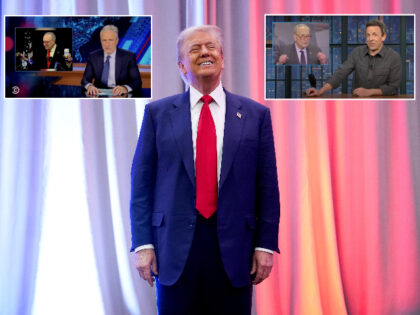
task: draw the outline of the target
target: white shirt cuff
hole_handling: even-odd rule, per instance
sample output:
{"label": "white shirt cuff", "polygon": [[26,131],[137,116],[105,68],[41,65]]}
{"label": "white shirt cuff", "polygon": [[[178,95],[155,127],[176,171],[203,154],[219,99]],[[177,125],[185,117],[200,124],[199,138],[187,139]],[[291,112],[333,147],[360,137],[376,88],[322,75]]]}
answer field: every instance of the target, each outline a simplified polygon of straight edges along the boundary
{"label": "white shirt cuff", "polygon": [[272,254],[274,254],[274,251],[267,249],[259,247],[256,247],[255,250],[258,251],[256,250],[266,252]]}
{"label": "white shirt cuff", "polygon": [[145,244],[147,245],[143,245],[135,248],[134,252],[136,253],[141,250],[146,249],[154,249],[154,246],[151,244]]}

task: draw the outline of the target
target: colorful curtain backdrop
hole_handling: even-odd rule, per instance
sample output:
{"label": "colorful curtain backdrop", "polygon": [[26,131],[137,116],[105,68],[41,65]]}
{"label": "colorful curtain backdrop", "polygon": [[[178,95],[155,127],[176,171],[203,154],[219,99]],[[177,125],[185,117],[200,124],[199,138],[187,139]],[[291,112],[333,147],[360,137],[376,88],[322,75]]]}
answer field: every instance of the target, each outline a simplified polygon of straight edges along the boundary
{"label": "colorful curtain backdrop", "polygon": [[[256,289],[257,314],[420,314],[420,278],[419,233],[420,213],[419,174],[420,113],[418,102],[388,101],[326,101],[277,101],[264,103],[271,108],[274,129],[282,209],[279,238],[282,254],[276,257],[272,276]],[[259,84],[263,79],[262,33],[257,30],[263,25],[263,13],[278,14],[282,12],[307,14],[360,13],[414,13],[415,7],[399,1],[359,1],[353,2],[323,1],[270,2],[250,1],[250,23],[251,97],[263,103],[263,92]]]}
{"label": "colorful curtain backdrop", "polygon": [[[17,0],[1,3],[1,14],[100,15],[134,15],[149,14],[153,15],[152,100],[184,91],[178,72],[174,50],[177,34],[185,27],[204,23],[217,24],[225,31],[224,49],[225,65],[223,84],[229,91],[256,99],[271,109],[276,149],[282,211],[279,238],[281,254],[275,256],[271,277],[256,288],[253,315],[282,314],[420,314],[420,153],[420,101],[264,101],[264,14],[364,14],[419,13],[420,5],[414,0],[384,0],[352,1],[217,0],[95,1],[72,0],[63,2]],[[129,197],[129,172],[145,101],[82,101],[70,99],[65,101],[49,100],[2,100],[0,104],[0,258],[0,314],[48,314],[60,309],[65,314],[156,314],[154,291],[139,279],[134,268],[133,256],[128,253],[130,238],[128,211]],[[71,284],[76,286],[74,290],[62,291]],[[4,92],[4,71],[0,87]],[[5,49],[1,40],[1,52]]]}

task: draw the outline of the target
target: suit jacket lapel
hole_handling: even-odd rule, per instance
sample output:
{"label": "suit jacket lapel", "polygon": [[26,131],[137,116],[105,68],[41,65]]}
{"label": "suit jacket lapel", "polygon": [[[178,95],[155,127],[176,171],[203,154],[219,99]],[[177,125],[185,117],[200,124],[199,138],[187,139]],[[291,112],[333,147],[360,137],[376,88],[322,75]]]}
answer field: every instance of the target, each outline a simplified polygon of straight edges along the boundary
{"label": "suit jacket lapel", "polygon": [[172,130],[175,140],[176,141],[184,164],[189,177],[195,190],[195,172],[193,154],[193,144],[192,140],[191,119],[190,101],[189,94],[189,90],[179,96],[174,102],[172,111],[170,111],[170,117],[172,128]]}
{"label": "suit jacket lapel", "polygon": [[104,65],[104,52],[102,49],[101,52],[99,54],[99,58],[97,58],[97,65],[98,73],[94,74],[96,75],[96,79],[99,83],[101,80],[101,78]]}
{"label": "suit jacket lapel", "polygon": [[229,92],[225,90],[226,96],[226,110],[225,125],[223,143],[223,151],[222,158],[221,173],[219,183],[219,191],[222,186],[229,172],[239,145],[241,141],[242,134],[243,128],[246,118],[245,114],[240,107],[242,107],[238,99]]}
{"label": "suit jacket lapel", "polygon": [[[191,123],[191,116],[189,96],[189,90],[179,96],[173,103],[173,108],[170,112],[170,117],[173,135],[178,146],[185,167],[189,177],[195,190],[195,172],[193,154],[193,149]],[[246,119],[246,115],[243,111],[240,102],[232,94],[225,90],[226,96],[226,112],[223,145],[222,164],[219,185],[220,190],[229,172],[241,140],[243,128]]]}
{"label": "suit jacket lapel", "polygon": [[300,64],[300,57],[297,52],[296,49],[295,45],[293,43],[293,46],[292,53],[294,57],[293,59],[296,60],[296,64]]}
{"label": "suit jacket lapel", "polygon": [[121,65],[122,59],[121,61],[121,56],[120,56],[118,48],[117,49],[116,53],[115,68],[115,77],[116,85],[118,85],[120,75],[121,67],[122,69]]}
{"label": "suit jacket lapel", "polygon": [[312,47],[309,45],[306,50],[307,54],[307,64],[315,64],[315,62],[313,62],[312,53]]}

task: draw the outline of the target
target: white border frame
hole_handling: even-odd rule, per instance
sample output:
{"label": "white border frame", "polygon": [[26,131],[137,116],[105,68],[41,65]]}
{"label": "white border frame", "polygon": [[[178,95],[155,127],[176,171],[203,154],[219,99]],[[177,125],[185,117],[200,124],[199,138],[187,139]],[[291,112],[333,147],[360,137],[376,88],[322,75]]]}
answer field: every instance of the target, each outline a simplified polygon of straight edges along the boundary
{"label": "white border frame", "polygon": [[[379,101],[384,101],[382,100],[391,101],[395,100],[408,101],[416,101],[416,69],[417,65],[416,58],[416,14],[383,14],[368,13],[364,14],[264,14],[264,47],[263,45],[264,53],[264,101],[275,101],[280,100],[285,101],[317,101],[321,100],[334,101],[358,101],[362,100]],[[359,97],[351,98],[310,98],[312,97],[304,98],[267,98],[267,94],[266,85],[267,84],[266,77],[267,71],[266,64],[267,60],[266,51],[267,40],[266,35],[266,20],[268,16],[318,16],[326,17],[335,16],[414,16],[414,79],[413,83],[414,89],[414,98],[363,98]]]}
{"label": "white border frame", "polygon": [[141,97],[123,98],[114,98],[117,100],[151,100],[153,97],[153,16],[148,14],[140,15],[102,15],[4,15],[3,18],[4,32],[3,36],[4,52],[2,53],[3,57],[1,61],[4,69],[3,77],[4,79],[4,83],[3,100],[29,100],[33,99],[46,100],[58,100],[62,99],[77,100],[112,100],[112,98],[108,98],[70,97],[6,97],[6,65],[5,61],[6,57],[6,22],[5,24],[6,17],[150,17],[151,39],[151,53],[150,76],[150,97],[145,98]]}

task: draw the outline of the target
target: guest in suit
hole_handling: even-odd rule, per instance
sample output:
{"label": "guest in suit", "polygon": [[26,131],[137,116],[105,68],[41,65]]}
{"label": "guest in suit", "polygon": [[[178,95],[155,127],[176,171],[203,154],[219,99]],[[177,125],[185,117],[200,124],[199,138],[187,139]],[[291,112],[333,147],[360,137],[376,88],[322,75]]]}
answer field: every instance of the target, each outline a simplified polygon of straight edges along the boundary
{"label": "guest in suit", "polygon": [[133,160],[131,178],[131,210],[132,251],[136,252],[138,274],[152,286],[156,278],[158,314],[251,314],[252,284],[260,283],[269,276],[273,263],[273,254],[278,251],[278,231],[280,210],[276,163],[270,112],[268,108],[247,98],[233,94],[223,88],[221,78],[224,62],[221,30],[215,26],[206,25],[185,29],[179,36],[177,43],[178,65],[182,77],[190,88],[185,92],[150,103],[146,106],[137,148]]}
{"label": "guest in suit", "polygon": [[294,29],[294,43],[283,48],[276,45],[273,48],[273,54],[274,62],[278,64],[327,64],[327,59],[326,55],[322,52],[320,48],[309,44],[311,39],[310,28],[305,24],[297,24]]}
{"label": "guest in suit", "polygon": [[118,42],[118,28],[113,25],[105,25],[100,32],[100,37],[102,49],[95,51],[90,55],[82,80],[82,85],[86,90],[88,96],[100,94],[102,88],[112,88],[113,95],[125,95],[132,92],[134,96],[140,96],[142,83],[136,60],[135,54],[125,50],[117,48]]}
{"label": "guest in suit", "polygon": [[43,37],[43,45],[45,49],[45,54],[34,56],[34,64],[31,70],[54,69],[58,71],[72,71],[72,57],[70,52],[64,54],[64,49],[56,44],[56,37],[55,33],[51,32],[46,32]]}

